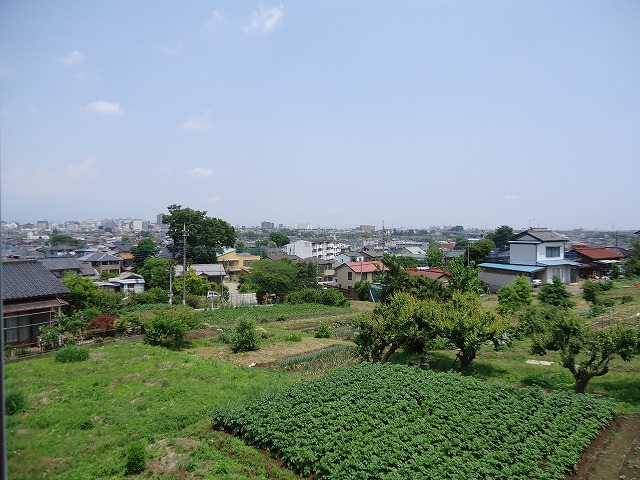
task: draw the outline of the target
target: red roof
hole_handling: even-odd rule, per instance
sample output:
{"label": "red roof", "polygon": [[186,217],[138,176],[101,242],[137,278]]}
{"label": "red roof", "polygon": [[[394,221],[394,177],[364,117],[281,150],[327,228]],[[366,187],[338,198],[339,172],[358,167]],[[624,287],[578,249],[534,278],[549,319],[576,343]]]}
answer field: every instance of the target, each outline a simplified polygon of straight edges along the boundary
{"label": "red roof", "polygon": [[355,272],[358,273],[366,273],[390,270],[382,262],[378,261],[369,261],[367,262],[348,262],[345,264]]}
{"label": "red roof", "polygon": [[624,257],[624,255],[618,252],[602,247],[595,247],[591,248],[573,248],[577,253],[582,256],[588,258],[592,260],[615,260],[620,259]]}
{"label": "red roof", "polygon": [[445,276],[450,276],[448,273],[438,268],[431,268],[427,269],[406,269],[407,273],[411,275],[424,276],[437,280]]}

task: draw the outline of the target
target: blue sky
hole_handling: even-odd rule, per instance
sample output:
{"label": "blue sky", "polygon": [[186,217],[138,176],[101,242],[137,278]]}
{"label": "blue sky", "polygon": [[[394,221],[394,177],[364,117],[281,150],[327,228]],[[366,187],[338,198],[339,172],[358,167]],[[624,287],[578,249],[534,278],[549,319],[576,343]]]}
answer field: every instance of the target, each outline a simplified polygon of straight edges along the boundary
{"label": "blue sky", "polygon": [[256,3],[247,1],[111,1],[107,2],[14,0],[0,3],[0,131],[2,220],[48,221],[133,217],[151,220],[173,203],[197,209],[236,225],[259,225],[262,220],[292,226],[303,222],[316,227],[353,227],[364,224],[414,228],[449,224],[493,228],[505,224],[515,227],[640,229],[640,3],[636,1],[447,1],[443,0]]}

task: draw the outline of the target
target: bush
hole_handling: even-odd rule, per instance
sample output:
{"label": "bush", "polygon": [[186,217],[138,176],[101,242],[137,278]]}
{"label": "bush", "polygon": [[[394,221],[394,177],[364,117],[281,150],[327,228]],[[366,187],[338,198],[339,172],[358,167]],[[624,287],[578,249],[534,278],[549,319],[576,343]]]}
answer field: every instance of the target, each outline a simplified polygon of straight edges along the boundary
{"label": "bush", "polygon": [[156,304],[164,304],[168,303],[168,291],[163,289],[159,287],[155,287],[146,291],[136,294],[131,297],[133,303],[141,305]]}
{"label": "bush", "polygon": [[88,323],[86,329],[87,333],[94,334],[104,334],[108,333],[112,335],[114,334],[115,326],[115,317],[108,315],[104,314],[100,314]]}
{"label": "bush", "polygon": [[145,469],[146,460],[145,455],[145,447],[143,443],[139,441],[136,441],[129,444],[126,449],[126,456],[125,471],[126,475],[130,475],[141,472]]}
{"label": "bush", "polygon": [[309,289],[304,289],[291,293],[288,297],[288,302],[293,304],[308,303],[313,303],[331,306],[342,307],[349,306],[349,303],[345,296],[335,289],[325,289],[321,290]]}
{"label": "bush", "polygon": [[25,411],[27,408],[27,396],[21,391],[16,391],[5,394],[5,411],[6,415],[13,415],[17,413]]}
{"label": "bush", "polygon": [[328,325],[324,324],[319,324],[316,328],[314,336],[316,338],[331,338],[332,334],[331,329]]}
{"label": "bush", "polygon": [[251,351],[259,350],[259,336],[256,329],[255,323],[250,318],[241,318],[234,328],[231,338],[232,349],[235,353]]}
{"label": "bush", "polygon": [[187,324],[179,314],[171,311],[158,312],[144,325],[145,337],[145,343],[152,345],[158,345],[173,348],[181,348],[186,342],[186,333],[189,329]]}
{"label": "bush", "polygon": [[81,347],[71,344],[63,347],[55,353],[55,361],[62,363],[67,363],[84,361],[89,358],[89,349]]}
{"label": "bush", "polygon": [[300,334],[296,333],[288,333],[284,338],[285,341],[296,342],[300,342],[302,341],[302,337]]}
{"label": "bush", "polygon": [[623,295],[621,299],[621,303],[624,304],[633,302],[633,297],[630,295]]}

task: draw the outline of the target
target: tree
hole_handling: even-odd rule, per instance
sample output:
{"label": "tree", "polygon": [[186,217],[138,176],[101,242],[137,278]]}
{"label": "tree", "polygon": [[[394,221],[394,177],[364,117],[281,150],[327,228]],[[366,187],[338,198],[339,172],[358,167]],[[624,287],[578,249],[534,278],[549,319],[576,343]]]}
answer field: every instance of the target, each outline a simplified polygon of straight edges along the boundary
{"label": "tree", "polygon": [[443,269],[445,265],[445,260],[444,251],[440,247],[436,246],[430,246],[426,253],[426,261],[428,266],[432,268],[438,268]]}
{"label": "tree", "polygon": [[228,222],[219,219],[207,217],[205,211],[198,211],[175,204],[168,207],[169,214],[163,214],[162,219],[163,224],[169,225],[168,234],[173,241],[173,252],[175,257],[185,248],[183,240],[183,231],[185,227],[188,233],[186,249],[187,257],[196,263],[212,263],[216,261],[218,252],[222,251],[224,247],[232,247],[237,239],[235,230]]}
{"label": "tree", "polygon": [[459,257],[452,259],[450,266],[451,280],[451,285],[453,289],[463,292],[471,292],[477,294],[483,293],[483,282],[478,276],[482,269],[475,267],[475,262],[471,261],[468,266],[466,266],[464,260]]}
{"label": "tree", "polygon": [[499,302],[498,311],[503,314],[508,313],[514,313],[522,308],[531,304],[533,298],[531,294],[531,285],[527,279],[523,276],[517,276],[515,283],[511,286],[504,286],[499,289],[497,293]]}
{"label": "tree", "polygon": [[[186,273],[186,277],[185,281],[186,285],[186,291],[187,295],[191,295],[202,296],[206,295],[208,291],[212,290],[212,283],[200,277],[193,268],[189,268]],[[183,282],[181,278],[180,280],[173,283],[174,294],[175,293],[179,295],[182,294]]]}
{"label": "tree", "polygon": [[137,273],[143,276],[145,280],[145,286],[147,289],[160,288],[166,291],[169,291],[170,274],[169,270],[170,260],[163,258],[151,257],[147,257],[144,261],[142,266],[136,269]]}
{"label": "tree", "polygon": [[594,377],[605,375],[609,370],[609,363],[617,356],[627,361],[640,352],[640,329],[619,323],[612,324],[598,328],[591,328],[586,326],[581,319],[568,310],[556,309],[556,313],[551,320],[542,326],[542,330],[533,334],[532,353],[542,355],[546,354],[548,350],[560,352],[561,364],[570,371],[575,381],[574,389],[576,393],[584,393],[588,382]]}
{"label": "tree", "polygon": [[80,309],[80,310],[91,307],[94,305],[100,291],[99,287],[90,279],[68,271],[64,276],[61,281],[66,288],[70,290],[70,293],[64,294],[62,298],[69,303],[69,306],[73,309]]}
{"label": "tree", "polygon": [[477,241],[470,244],[469,249],[469,259],[477,263],[475,264],[484,262],[490,253],[492,251],[496,249],[496,245],[492,240],[485,238]]}
{"label": "tree", "polygon": [[560,278],[554,275],[552,283],[543,284],[537,297],[540,302],[544,304],[567,309],[576,306],[575,302],[571,298],[572,294],[567,291],[566,287]]}
{"label": "tree", "polygon": [[[286,295],[295,290],[297,285],[300,285],[298,276],[299,270],[291,260],[286,258],[278,261],[266,260],[261,260],[252,264],[252,268],[251,272],[242,276],[241,281],[244,290],[255,291],[259,303],[266,296],[274,295],[278,298],[284,298]],[[314,281],[315,279],[315,268],[314,270]]]}
{"label": "tree", "polygon": [[461,365],[461,370],[466,370],[483,344],[491,340],[497,348],[503,342],[507,334],[516,327],[506,318],[484,309],[477,295],[471,292],[463,293],[459,291],[454,293],[452,300],[444,304],[438,317],[437,329],[439,335],[450,340],[459,350],[456,356]]}
{"label": "tree", "polygon": [[625,273],[631,275],[640,275],[640,240],[635,240],[630,243],[629,250],[629,254],[624,264]]}
{"label": "tree", "polygon": [[49,237],[49,244],[53,246],[54,245],[70,245],[75,247],[80,248],[84,245],[84,242],[80,240],[68,235],[58,234],[55,233]]}
{"label": "tree", "polygon": [[274,242],[275,243],[277,247],[281,247],[289,243],[290,243],[289,237],[284,233],[280,231],[274,231],[269,234],[269,240]]}
{"label": "tree", "polygon": [[254,351],[259,349],[259,336],[254,322],[251,318],[241,317],[234,328],[231,337],[231,341],[232,349],[234,353]]}
{"label": "tree", "polygon": [[502,249],[508,246],[508,242],[514,236],[513,229],[509,226],[503,225],[499,227],[494,231],[486,235],[486,238],[493,241],[497,249]]}
{"label": "tree", "polygon": [[354,340],[356,344],[356,354],[361,357],[376,362],[385,363],[398,348],[411,342],[422,340],[429,334],[430,330],[428,321],[429,317],[426,313],[421,302],[406,293],[399,292],[392,295],[388,303],[378,303],[372,312],[365,313],[358,317],[354,323],[354,328],[358,333]]}
{"label": "tree", "polygon": [[155,256],[158,252],[159,249],[158,246],[154,240],[150,238],[145,238],[136,245],[131,248],[131,252],[134,257],[134,269],[136,270],[142,266],[147,258]]}

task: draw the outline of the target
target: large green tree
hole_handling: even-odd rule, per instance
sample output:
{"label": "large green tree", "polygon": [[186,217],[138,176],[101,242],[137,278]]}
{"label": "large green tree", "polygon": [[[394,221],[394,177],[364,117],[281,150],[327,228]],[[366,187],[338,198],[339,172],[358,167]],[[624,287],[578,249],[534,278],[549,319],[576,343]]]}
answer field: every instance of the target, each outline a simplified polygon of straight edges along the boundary
{"label": "large green tree", "polygon": [[289,243],[290,243],[289,238],[286,234],[280,231],[274,231],[269,234],[269,240],[274,242],[275,243],[277,247],[281,247]]}
{"label": "large green tree", "polygon": [[53,246],[56,245],[70,245],[75,247],[80,248],[84,245],[84,242],[69,235],[59,234],[52,234],[49,239],[49,244]]}
{"label": "large green tree", "polygon": [[477,241],[470,244],[469,249],[469,258],[477,264],[485,261],[491,251],[495,250],[496,246],[492,240],[485,238]]}
{"label": "large green tree", "polygon": [[451,301],[443,304],[441,313],[438,317],[438,331],[439,335],[450,340],[458,349],[456,356],[460,363],[461,370],[466,370],[477,354],[482,345],[490,341],[497,347],[509,336],[509,331],[515,331],[515,326],[509,319],[484,308],[477,295],[471,292],[463,293],[459,291],[454,293]]}
{"label": "large green tree", "polygon": [[509,240],[514,236],[513,229],[509,226],[503,225],[499,227],[494,231],[486,235],[486,238],[492,240],[494,243],[496,248],[501,249],[507,247]]}
{"label": "large green tree", "polygon": [[635,240],[630,243],[629,254],[624,264],[625,272],[629,275],[640,275],[640,240]]}
{"label": "large green tree", "polygon": [[282,299],[291,292],[308,288],[317,288],[317,268],[315,264],[308,262],[294,262],[286,258],[281,260],[276,261],[265,259],[256,262],[251,265],[251,272],[242,276],[241,279],[242,289],[245,291],[255,291],[258,301],[262,301],[265,296],[275,295],[277,298]]}
{"label": "large green tree", "polygon": [[358,333],[355,339],[357,355],[368,360],[385,363],[396,350],[402,346],[415,342],[424,342],[425,338],[430,332],[429,317],[424,310],[423,303],[406,293],[399,292],[392,295],[387,303],[378,303],[373,312],[368,312],[359,316],[353,324],[354,328]]}
{"label": "large green tree", "polygon": [[498,311],[504,314],[507,313],[514,313],[521,309],[530,305],[533,298],[531,292],[532,287],[529,281],[523,276],[518,276],[512,286],[504,286],[499,289],[497,293],[499,302]]}
{"label": "large green tree", "polygon": [[165,258],[147,257],[144,261],[142,266],[136,269],[137,273],[143,276],[145,280],[145,286],[147,289],[160,288],[167,291],[169,290],[170,276],[169,266],[171,261]]}
{"label": "large green tree", "polygon": [[562,365],[570,371],[575,381],[574,389],[578,393],[584,393],[588,383],[592,378],[604,375],[609,372],[609,363],[617,356],[628,362],[634,355],[640,354],[640,329],[636,326],[615,323],[600,327],[589,327],[583,321],[570,311],[557,308],[555,314],[544,324],[539,325],[539,329],[533,336],[532,353],[543,355],[550,351],[559,351]]}
{"label": "large green tree", "polygon": [[134,257],[134,269],[137,271],[144,263],[147,258],[155,256],[158,252],[159,248],[157,244],[153,239],[149,238],[145,238],[136,245],[131,248],[131,252]]}
{"label": "large green tree", "polygon": [[449,267],[451,275],[451,286],[456,290],[463,292],[471,292],[477,294],[481,294],[484,290],[482,281],[478,276],[481,271],[481,269],[475,266],[475,262],[471,261],[469,265],[465,265],[465,262],[462,258],[458,257],[452,260]]}
{"label": "large green tree", "polygon": [[425,259],[427,264],[430,268],[438,268],[443,269],[445,265],[445,260],[444,251],[440,247],[433,245],[427,250]]}
{"label": "large green tree", "polygon": [[175,258],[182,254],[184,246],[184,231],[185,227],[188,234],[186,238],[186,252],[188,259],[195,263],[216,263],[217,255],[226,247],[232,247],[235,243],[237,236],[234,228],[226,221],[216,218],[207,217],[207,212],[184,208],[180,205],[175,204],[168,207],[169,214],[163,214],[162,222],[169,226],[168,234],[173,241],[173,251]]}

